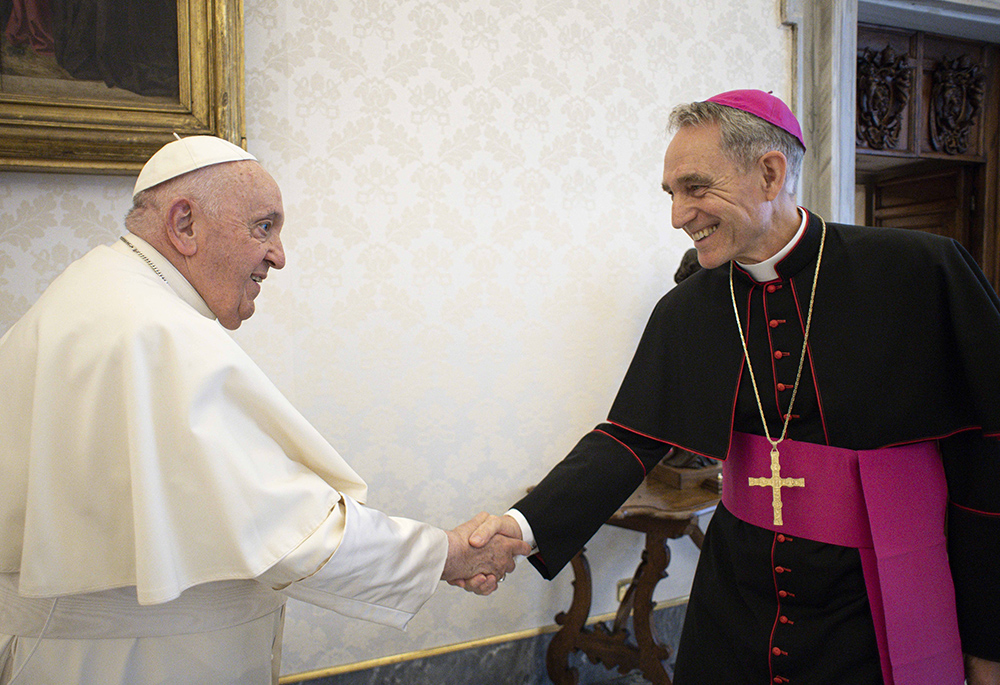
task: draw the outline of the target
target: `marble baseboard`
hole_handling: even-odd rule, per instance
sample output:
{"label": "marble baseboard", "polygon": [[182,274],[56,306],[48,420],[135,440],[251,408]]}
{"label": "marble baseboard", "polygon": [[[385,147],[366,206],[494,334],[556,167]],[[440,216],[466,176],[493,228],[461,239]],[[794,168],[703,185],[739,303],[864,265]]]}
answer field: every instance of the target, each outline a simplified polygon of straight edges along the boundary
{"label": "marble baseboard", "polygon": [[[439,685],[444,682],[453,685],[544,685],[552,682],[547,678],[545,662],[546,651],[554,632],[539,635],[385,665],[306,680],[282,680],[283,685]],[[580,652],[570,656],[570,665],[578,670],[580,685],[639,685],[647,682],[638,671],[626,674],[592,663]],[[673,661],[687,605],[682,603],[656,609],[653,614],[656,634],[660,643],[670,647],[672,657],[664,664],[668,674],[673,675]]]}

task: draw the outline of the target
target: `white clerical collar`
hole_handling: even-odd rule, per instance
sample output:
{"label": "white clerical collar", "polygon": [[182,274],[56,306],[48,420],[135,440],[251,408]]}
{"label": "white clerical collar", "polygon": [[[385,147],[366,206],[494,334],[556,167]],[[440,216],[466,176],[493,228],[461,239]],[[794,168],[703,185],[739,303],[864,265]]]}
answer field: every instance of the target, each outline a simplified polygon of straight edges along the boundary
{"label": "white clerical collar", "polygon": [[132,247],[120,240],[112,248],[133,256],[147,262],[177,295],[205,317],[212,319],[217,318],[204,300],[197,291],[181,273],[160,253],[149,243],[133,233],[129,232],[124,238]]}
{"label": "white clerical collar", "polygon": [[787,244],[773,256],[759,263],[751,264],[736,263],[756,281],[762,283],[777,279],[778,277],[775,267],[792,249],[797,243],[805,231],[808,215],[802,208],[798,208],[801,218],[800,226],[795,234]]}

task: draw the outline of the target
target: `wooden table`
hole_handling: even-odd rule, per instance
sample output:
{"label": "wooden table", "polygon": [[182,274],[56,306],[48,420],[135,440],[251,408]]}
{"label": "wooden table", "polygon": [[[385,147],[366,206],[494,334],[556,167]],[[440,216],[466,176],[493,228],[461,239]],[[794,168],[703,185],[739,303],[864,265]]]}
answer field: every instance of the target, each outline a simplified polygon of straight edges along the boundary
{"label": "wooden table", "polygon": [[[689,535],[697,547],[701,548],[704,536],[698,525],[699,516],[713,510],[720,500],[719,495],[700,487],[677,489],[648,477],[606,524],[645,533],[645,547],[634,576],[621,602],[611,631],[602,623],[590,629],[585,626],[590,611],[592,586],[589,564],[583,550],[571,560],[574,590],[570,610],[558,613],[554,620],[562,626],[549,645],[546,659],[548,675],[555,685],[577,685],[577,670],[568,666],[569,653],[582,650],[593,663],[602,662],[608,669],[617,667],[622,674],[639,668],[649,681],[658,685],[670,685],[671,681],[661,663],[671,655],[669,649],[657,643],[652,630],[653,590],[664,575],[671,556],[667,541]],[[628,632],[623,626],[631,613],[637,646],[627,644]]]}

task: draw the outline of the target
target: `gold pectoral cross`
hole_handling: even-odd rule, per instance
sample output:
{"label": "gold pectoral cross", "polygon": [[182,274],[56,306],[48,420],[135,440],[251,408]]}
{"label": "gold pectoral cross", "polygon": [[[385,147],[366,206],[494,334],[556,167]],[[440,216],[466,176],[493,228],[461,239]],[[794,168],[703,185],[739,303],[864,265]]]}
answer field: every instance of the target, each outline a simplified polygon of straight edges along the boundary
{"label": "gold pectoral cross", "polygon": [[773,494],[772,504],[774,515],[774,525],[779,526],[783,525],[782,512],[782,504],[780,492],[780,487],[804,487],[804,478],[781,478],[780,473],[779,452],[777,446],[773,446],[771,452],[771,478],[749,478],[749,486],[756,486],[771,487]]}

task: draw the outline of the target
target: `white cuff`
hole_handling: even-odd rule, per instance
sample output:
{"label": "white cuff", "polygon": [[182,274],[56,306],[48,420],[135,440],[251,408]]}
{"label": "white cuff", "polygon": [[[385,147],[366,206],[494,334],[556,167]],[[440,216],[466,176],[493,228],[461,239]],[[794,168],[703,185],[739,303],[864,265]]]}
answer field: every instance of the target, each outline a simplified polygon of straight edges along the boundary
{"label": "white cuff", "polygon": [[537,551],[537,546],[532,531],[531,527],[522,513],[517,510],[512,508],[507,511],[505,515],[509,515],[517,522],[520,527],[522,535],[522,540],[528,543],[531,547],[531,554]]}

